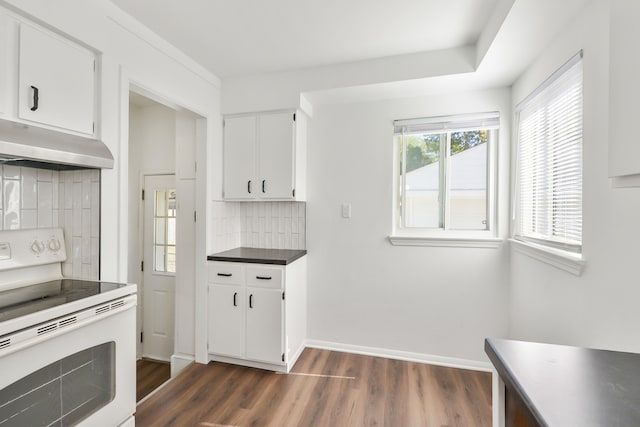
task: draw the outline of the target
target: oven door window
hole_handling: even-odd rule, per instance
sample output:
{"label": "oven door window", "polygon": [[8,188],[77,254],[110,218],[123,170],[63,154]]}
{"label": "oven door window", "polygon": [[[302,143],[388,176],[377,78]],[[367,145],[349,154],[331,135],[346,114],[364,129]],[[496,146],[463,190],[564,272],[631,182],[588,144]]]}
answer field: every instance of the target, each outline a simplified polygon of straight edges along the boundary
{"label": "oven door window", "polygon": [[112,341],[89,348],[66,357],[26,376],[0,391],[0,423],[1,427],[18,426],[72,426],[108,404],[115,396],[115,342]]}

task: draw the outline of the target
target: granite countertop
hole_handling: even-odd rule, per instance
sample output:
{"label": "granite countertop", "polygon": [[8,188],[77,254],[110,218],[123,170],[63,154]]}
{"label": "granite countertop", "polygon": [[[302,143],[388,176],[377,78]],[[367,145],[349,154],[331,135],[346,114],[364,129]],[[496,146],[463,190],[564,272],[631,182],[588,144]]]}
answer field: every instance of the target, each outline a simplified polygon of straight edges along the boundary
{"label": "granite countertop", "polygon": [[307,250],[291,249],[268,249],[258,248],[241,247],[207,256],[207,261],[243,262],[248,263],[273,264],[280,265],[288,265],[301,257],[306,255]]}
{"label": "granite countertop", "polygon": [[508,393],[513,393],[531,419],[541,426],[561,427],[568,426],[593,427],[598,426],[640,426],[640,354],[582,348],[577,347],[497,339],[485,339],[485,351],[504,382]]}

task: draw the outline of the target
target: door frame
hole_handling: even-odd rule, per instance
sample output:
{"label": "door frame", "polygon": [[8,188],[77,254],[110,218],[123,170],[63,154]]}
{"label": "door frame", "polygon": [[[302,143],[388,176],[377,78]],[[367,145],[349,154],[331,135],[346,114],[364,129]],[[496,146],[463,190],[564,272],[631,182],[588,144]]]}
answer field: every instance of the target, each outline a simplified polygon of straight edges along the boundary
{"label": "door frame", "polygon": [[[192,285],[194,296],[187,300],[180,300],[184,304],[190,304],[194,314],[194,322],[193,327],[194,341],[192,349],[177,349],[172,359],[172,375],[176,374],[194,361],[201,363],[208,363],[206,317],[206,289],[196,284],[206,283],[207,273],[206,256],[208,245],[207,233],[208,229],[207,208],[209,198],[209,187],[218,185],[207,182],[212,143],[221,142],[222,128],[222,117],[218,108],[209,108],[202,105],[194,105],[184,100],[183,96],[172,92],[165,87],[159,87],[135,71],[121,65],[117,69],[120,78],[118,99],[112,100],[120,105],[120,123],[118,137],[116,163],[117,178],[102,194],[103,199],[113,193],[116,199],[117,212],[112,221],[117,234],[111,243],[101,238],[101,247],[116,254],[109,263],[100,268],[110,268],[116,271],[115,275],[122,281],[126,281],[128,272],[128,248],[125,243],[130,232],[128,222],[120,219],[129,217],[129,194],[128,183],[131,178],[128,173],[129,131],[129,92],[135,92],[176,110],[188,110],[196,116],[195,155],[200,162],[195,175],[194,191],[195,209],[198,219],[195,225],[195,280]],[[220,181],[219,186],[221,191],[222,185]]]}

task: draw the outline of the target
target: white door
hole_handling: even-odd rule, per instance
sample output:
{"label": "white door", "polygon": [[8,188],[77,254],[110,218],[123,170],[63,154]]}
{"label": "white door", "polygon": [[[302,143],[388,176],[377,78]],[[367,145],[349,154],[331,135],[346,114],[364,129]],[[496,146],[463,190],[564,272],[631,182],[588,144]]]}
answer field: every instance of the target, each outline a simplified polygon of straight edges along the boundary
{"label": "white door", "polygon": [[295,124],[292,112],[265,114],[259,116],[259,130],[258,134],[259,146],[259,197],[264,198],[287,199],[293,199],[294,173],[293,167],[294,163],[294,152]]}
{"label": "white door", "polygon": [[282,364],[283,362],[282,327],[283,303],[281,290],[265,289],[248,287],[245,301],[246,305],[246,357],[252,360]]}
{"label": "white door", "polygon": [[143,357],[159,360],[169,361],[174,349],[175,274],[176,270],[176,188],[175,175],[150,175],[144,177],[144,215],[143,286],[142,309],[143,313],[142,342]]}
{"label": "white door", "polygon": [[94,57],[92,53],[65,40],[43,32],[26,24],[20,24],[19,89],[19,114],[20,118],[88,134],[93,134],[94,108]]}
{"label": "white door", "polygon": [[223,154],[224,160],[224,197],[228,199],[254,199],[258,194],[259,188],[255,178],[256,158],[256,116],[244,116],[242,117],[226,118],[224,124],[224,150]]}

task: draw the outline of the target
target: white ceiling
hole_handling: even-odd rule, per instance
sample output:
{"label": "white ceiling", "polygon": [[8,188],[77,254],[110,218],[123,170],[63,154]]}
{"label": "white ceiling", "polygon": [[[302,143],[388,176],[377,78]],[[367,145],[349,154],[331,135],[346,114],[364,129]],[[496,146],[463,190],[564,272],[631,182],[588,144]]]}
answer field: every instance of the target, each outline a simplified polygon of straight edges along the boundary
{"label": "white ceiling", "polygon": [[500,0],[242,0],[111,0],[119,7],[217,75],[222,78],[256,75],[386,57],[390,56],[475,45]]}

